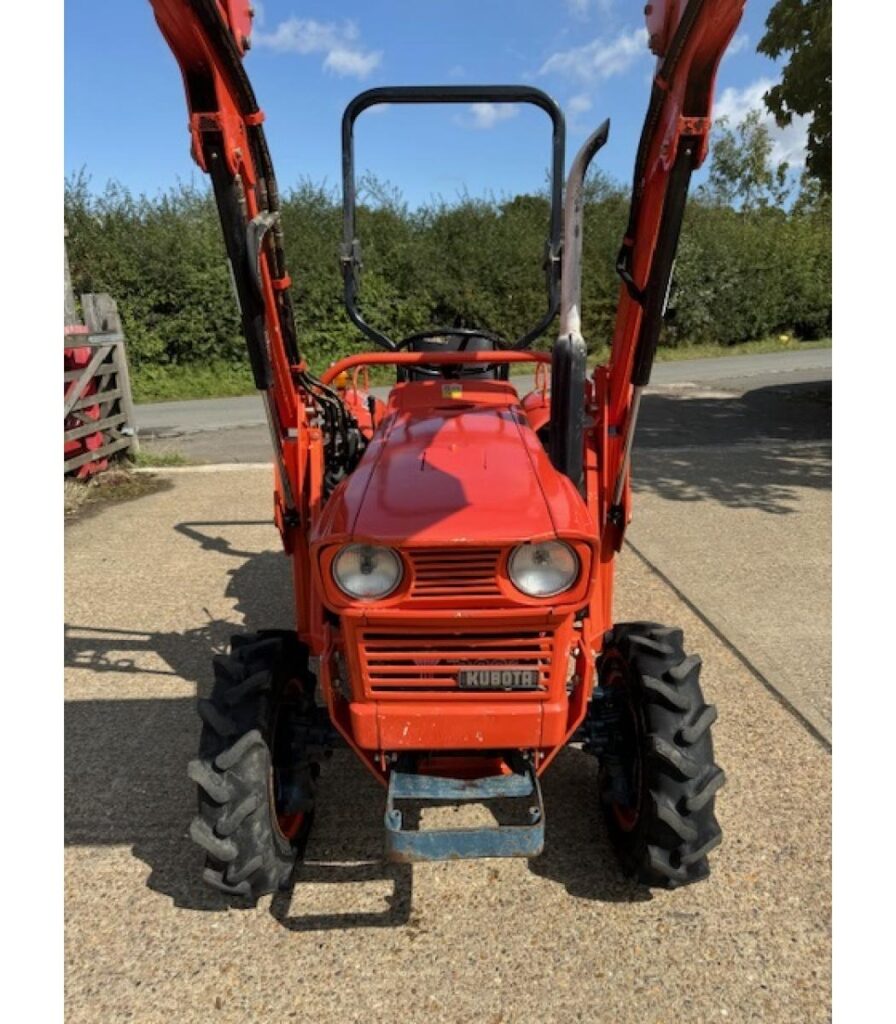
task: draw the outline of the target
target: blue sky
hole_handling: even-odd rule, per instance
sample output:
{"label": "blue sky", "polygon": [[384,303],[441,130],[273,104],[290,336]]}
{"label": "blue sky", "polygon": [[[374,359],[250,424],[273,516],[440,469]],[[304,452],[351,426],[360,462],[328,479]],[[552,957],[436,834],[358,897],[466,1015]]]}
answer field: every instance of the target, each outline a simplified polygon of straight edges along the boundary
{"label": "blue sky", "polygon": [[[267,118],[266,129],[281,187],[286,190],[303,177],[337,186],[340,172],[339,121],[346,102],[360,90],[376,85],[451,83],[531,83],[549,91],[567,112],[569,161],[584,138],[605,116],[612,118],[610,141],[598,158],[600,166],[621,181],[629,179],[648,94],[653,61],[643,37],[643,0],[389,0],[326,2],[322,0],[262,0],[246,65]],[[110,178],[151,195],[181,180],[201,182],[203,176],[189,158],[185,103],[178,69],[155,25],[148,0],[67,0],[65,7],[65,174],[85,168],[97,190]],[[536,108],[390,107],[362,115],[356,128],[357,165],[395,184],[413,205],[438,195],[450,200],[464,190],[476,195],[512,193],[536,189],[543,183],[549,155],[549,121]],[[772,0],[750,0],[741,26],[718,78],[716,113],[738,118],[761,103],[761,94],[779,75],[775,64],[755,52]],[[784,132],[775,131],[777,155],[800,164],[805,126],[796,124]]]}

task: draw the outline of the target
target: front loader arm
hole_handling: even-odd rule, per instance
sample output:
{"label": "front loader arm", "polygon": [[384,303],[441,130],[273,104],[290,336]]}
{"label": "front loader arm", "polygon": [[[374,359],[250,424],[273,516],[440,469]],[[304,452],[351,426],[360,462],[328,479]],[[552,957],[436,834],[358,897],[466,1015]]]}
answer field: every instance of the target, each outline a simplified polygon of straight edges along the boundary
{"label": "front loader arm", "polygon": [[217,204],[254,380],[265,401],[277,468],[278,490],[277,521],[289,549],[291,531],[318,503],[320,482],[341,468],[349,468],[357,446],[357,431],[338,395],[310,374],[298,349],[280,222],[279,194],[262,125],[264,119],[241,60],[248,47],[253,13],[248,0],[150,0],[159,26],[181,69],[187,101],[192,155],[202,170],[209,174]]}
{"label": "front loader arm", "polygon": [[628,484],[630,452],[641,392],[648,382],[656,350],[692,171],[701,165],[707,153],[714,84],[718,65],[741,19],[746,0],[652,0],[645,9],[650,48],[659,57],[636,159],[629,219],[616,267],[622,280],[608,367],[598,369],[597,392],[604,395],[608,454],[604,475],[608,488],[606,544],[618,551],[629,515]]}
{"label": "front loader arm", "polygon": [[[243,328],[256,387],[271,394],[277,425],[284,429],[295,424],[295,393],[290,381],[290,365],[298,363],[282,248],[276,230],[278,198],[262,127],[263,116],[241,63],[251,23],[248,0],[221,3],[216,0],[151,0],[156,20],[181,69],[188,104],[192,154],[199,167],[211,177],[239,303]],[[260,226],[273,222],[272,240],[256,255],[249,248],[249,223]]]}

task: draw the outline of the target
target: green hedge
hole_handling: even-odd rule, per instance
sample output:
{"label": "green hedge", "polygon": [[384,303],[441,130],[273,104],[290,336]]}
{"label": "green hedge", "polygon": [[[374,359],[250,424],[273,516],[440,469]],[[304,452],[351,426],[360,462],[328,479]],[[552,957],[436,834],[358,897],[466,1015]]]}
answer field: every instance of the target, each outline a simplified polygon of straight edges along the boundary
{"label": "green hedge", "polygon": [[[209,192],[180,185],[155,198],[137,197],[116,184],[95,195],[83,174],[66,182],[65,209],[71,270],[76,293],[106,291],[118,300],[133,362],[140,368],[210,362],[243,364],[245,357],[214,205]],[[544,310],[545,288],[542,264],[548,209],[546,197],[529,195],[489,201],[467,199],[410,211],[395,194],[369,180],[357,220],[365,261],[360,300],[366,319],[398,338],[433,325],[479,326],[513,338],[535,322]],[[691,199],[682,235],[671,304],[676,314],[664,331],[663,344],[713,343],[728,344],[785,332],[809,339],[831,334],[831,223],[829,206],[819,203],[742,210],[702,196]],[[306,182],[283,198],[283,221],[301,348],[316,369],[355,349],[360,337],[343,312],[338,257],[342,213],[336,195]],[[628,213],[626,190],[600,177],[591,183],[585,228],[584,334],[593,349],[609,342],[619,287],[613,265]]]}

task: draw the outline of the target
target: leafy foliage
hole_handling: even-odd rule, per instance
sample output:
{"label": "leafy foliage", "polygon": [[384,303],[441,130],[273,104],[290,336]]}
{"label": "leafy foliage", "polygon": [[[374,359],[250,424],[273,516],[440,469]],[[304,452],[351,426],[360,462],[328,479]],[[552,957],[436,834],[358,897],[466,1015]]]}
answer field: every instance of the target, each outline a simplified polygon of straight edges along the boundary
{"label": "leafy foliage", "polygon": [[776,60],[784,53],[790,55],[780,83],[773,86],[765,96],[767,107],[781,127],[790,124],[794,115],[809,115],[807,171],[820,182],[825,192],[831,191],[832,111],[832,0],[777,0],[767,17],[765,34],[758,44],[758,51]]}
{"label": "leafy foliage", "polygon": [[719,204],[736,205],[747,211],[785,204],[791,191],[787,162],[774,166],[771,159],[773,145],[769,131],[758,110],[753,110],[737,125],[731,128],[728,118],[720,118],[715,124],[709,180],[702,194]]}
{"label": "leafy foliage", "polygon": [[831,334],[831,206],[817,183],[804,177],[799,193],[788,210],[785,205],[792,197],[794,186],[787,164],[774,165],[771,158],[772,141],[757,111],[732,128],[724,117],[715,125],[709,176],[687,211],[671,297],[678,315],[667,333],[670,343],[720,342],[734,344],[773,334],[791,331],[808,340]]}
{"label": "leafy foliage", "polygon": [[[691,199],[681,240],[672,299],[677,316],[664,330],[663,345],[730,344],[784,332],[810,338],[830,334],[831,304],[830,207],[821,190],[809,182],[787,209],[790,187],[787,172],[771,167],[768,134],[756,118],[734,129],[723,124],[718,130],[708,184]],[[166,378],[179,367],[211,367],[236,388],[244,386],[246,359],[214,203],[208,191],[180,185],[155,198],[137,197],[114,183],[95,195],[83,173],[66,182],[65,203],[69,258],[75,292],[105,291],[117,298],[135,367],[151,384],[154,366]],[[363,180],[357,219],[364,264],[359,301],[366,320],[396,339],[433,326],[482,327],[514,340],[540,319],[547,305],[543,262],[549,203],[545,194],[486,200],[470,198],[409,210],[396,191],[369,177]],[[301,350],[318,371],[364,341],[344,313],[338,254],[342,211],[336,194],[305,180],[284,196],[282,214]],[[583,326],[592,351],[604,348],[611,338],[619,285],[614,263],[627,218],[628,193],[622,186],[598,173],[589,179],[584,239]]]}

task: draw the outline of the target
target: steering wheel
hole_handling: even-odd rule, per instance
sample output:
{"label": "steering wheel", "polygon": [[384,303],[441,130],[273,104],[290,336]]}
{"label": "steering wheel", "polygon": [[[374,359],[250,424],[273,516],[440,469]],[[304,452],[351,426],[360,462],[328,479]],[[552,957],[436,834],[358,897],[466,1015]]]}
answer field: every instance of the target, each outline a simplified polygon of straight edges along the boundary
{"label": "steering wheel", "polygon": [[[408,349],[418,342],[428,340],[440,340],[447,337],[458,337],[463,340],[457,349],[447,350],[462,352],[466,350],[467,344],[472,338],[484,338],[493,342],[498,349],[506,349],[511,348],[506,341],[493,333],[479,329],[461,328],[439,328],[416,333],[401,340],[396,346],[397,350]],[[438,366],[420,364],[400,368],[406,373],[418,374],[429,377],[453,379],[468,377],[478,377],[486,370],[490,369],[492,364],[478,363],[473,366],[468,366],[458,363]]]}

